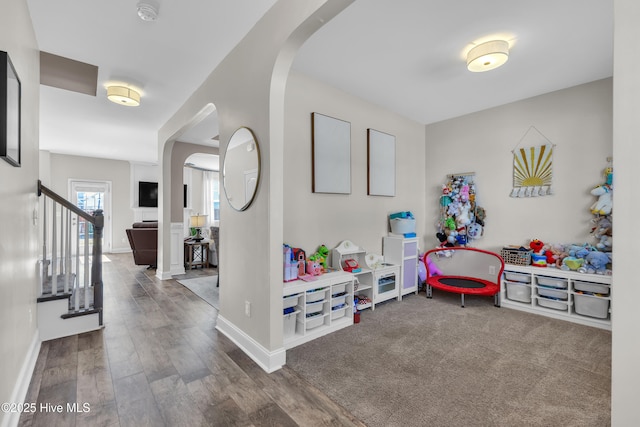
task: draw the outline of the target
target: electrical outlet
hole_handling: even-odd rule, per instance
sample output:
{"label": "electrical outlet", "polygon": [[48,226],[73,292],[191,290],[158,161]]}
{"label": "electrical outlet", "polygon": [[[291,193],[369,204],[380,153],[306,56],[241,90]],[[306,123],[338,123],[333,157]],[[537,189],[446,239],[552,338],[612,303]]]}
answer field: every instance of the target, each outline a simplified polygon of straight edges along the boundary
{"label": "electrical outlet", "polygon": [[489,273],[490,275],[494,275],[496,274],[496,270],[495,266],[489,266]]}
{"label": "electrical outlet", "polygon": [[245,301],[245,314],[247,317],[251,317],[251,303],[249,301]]}

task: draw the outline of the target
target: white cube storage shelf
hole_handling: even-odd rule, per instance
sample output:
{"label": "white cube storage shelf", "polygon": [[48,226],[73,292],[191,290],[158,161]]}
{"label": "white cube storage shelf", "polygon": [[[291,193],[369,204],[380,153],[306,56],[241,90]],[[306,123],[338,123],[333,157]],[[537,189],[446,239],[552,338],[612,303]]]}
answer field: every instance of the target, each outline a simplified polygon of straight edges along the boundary
{"label": "white cube storage shelf", "polygon": [[506,264],[502,279],[502,307],[512,308],[610,330],[611,326],[611,276],[605,275],[587,274],[546,267],[523,266]]}
{"label": "white cube storage shelf", "polygon": [[283,320],[283,327],[284,347],[288,349],[312,340],[353,324],[353,290],[354,276],[346,272],[339,271],[324,274],[309,282],[299,280],[283,283],[283,308],[296,307],[295,313],[285,314]]}

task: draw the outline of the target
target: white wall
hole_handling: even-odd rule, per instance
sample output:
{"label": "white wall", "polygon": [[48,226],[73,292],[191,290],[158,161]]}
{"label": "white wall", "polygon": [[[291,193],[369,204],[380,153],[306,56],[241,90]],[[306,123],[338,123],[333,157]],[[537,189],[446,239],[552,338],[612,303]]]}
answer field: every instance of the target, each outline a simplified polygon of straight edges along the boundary
{"label": "white wall", "polygon": [[615,21],[614,46],[614,146],[615,198],[614,233],[615,239],[614,262],[615,266],[612,290],[612,372],[612,427],[640,426],[640,412],[638,408],[638,396],[640,392],[640,331],[640,311],[638,307],[640,300],[640,284],[638,280],[638,255],[637,246],[640,234],[635,226],[640,210],[638,160],[640,156],[639,136],[640,132],[640,58],[637,54],[637,42],[640,38],[640,29],[637,20],[640,15],[640,3],[636,0],[614,0]]}
{"label": "white wall", "polygon": [[[23,403],[35,359],[39,346],[36,321],[37,263],[39,251],[38,227],[32,216],[38,207],[38,199],[36,195],[39,166],[38,150],[39,140],[39,59],[38,48],[27,5],[25,0],[3,1],[0,5],[0,50],[8,52],[21,82],[21,167],[14,167],[0,158],[0,273],[0,402]],[[4,412],[0,414],[0,426],[18,422],[16,414]]]}
{"label": "white wall", "polygon": [[[224,333],[247,337],[242,346],[255,358],[258,351],[267,359],[282,358],[282,318],[281,305],[282,263],[281,248],[283,236],[282,213],[284,113],[284,86],[295,52],[310,34],[350,4],[351,0],[321,0],[309,1],[279,0],[263,17],[193,95],[159,132],[159,160],[163,168],[161,203],[161,222],[158,277],[164,278],[170,259],[163,247],[167,246],[169,231],[167,221],[170,209],[169,190],[171,179],[165,168],[171,165],[170,157],[173,143],[180,133],[207,105],[216,104],[220,125],[220,146],[223,153],[232,133],[240,126],[247,126],[253,130],[261,150],[261,176],[256,198],[250,208],[242,212],[233,211],[226,202],[221,203],[220,254],[220,312],[218,326],[228,325]],[[245,316],[245,301],[252,303],[251,316]]]}
{"label": "white wall", "polygon": [[[315,252],[320,244],[324,244],[331,249],[344,240],[350,240],[369,252],[382,254],[382,238],[388,234],[388,214],[399,211],[412,211],[417,219],[417,232],[420,237],[425,232],[424,176],[425,164],[424,125],[402,117],[299,73],[291,72],[287,83],[285,128],[284,165],[284,242],[295,247],[301,247],[309,254]],[[311,112],[328,115],[351,123],[351,194],[334,194],[312,193],[311,176]],[[367,196],[367,128],[373,129],[396,136],[396,197]]]}
{"label": "white wall", "polygon": [[[475,241],[475,247],[498,250],[505,245],[526,245],[532,237],[551,243],[596,243],[589,235],[592,226],[589,208],[596,199],[589,192],[592,187],[605,182],[602,173],[607,164],[607,157],[612,156],[612,79],[605,79],[426,126],[426,170],[427,240],[433,247],[437,244],[435,224],[438,218],[441,187],[449,173],[476,171],[477,203],[486,209],[487,215],[484,237]],[[511,198],[513,167],[513,150],[532,125],[555,144],[553,159],[553,181],[554,195],[534,198]]]}
{"label": "white wall", "polygon": [[125,231],[134,221],[134,214],[131,205],[131,170],[129,162],[123,161],[49,153],[51,183],[42,182],[52,190],[68,200],[69,180],[110,181],[112,185],[112,234],[113,252],[125,252],[131,250]]}

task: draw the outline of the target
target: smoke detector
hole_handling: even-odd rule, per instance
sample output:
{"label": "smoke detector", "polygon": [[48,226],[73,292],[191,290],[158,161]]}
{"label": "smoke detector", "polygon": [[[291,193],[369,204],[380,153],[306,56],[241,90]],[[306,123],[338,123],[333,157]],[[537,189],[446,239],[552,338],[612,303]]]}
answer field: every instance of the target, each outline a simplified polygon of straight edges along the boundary
{"label": "smoke detector", "polygon": [[144,21],[155,21],[158,16],[158,7],[156,3],[150,2],[144,2],[144,1],[137,4],[137,13],[140,18]]}

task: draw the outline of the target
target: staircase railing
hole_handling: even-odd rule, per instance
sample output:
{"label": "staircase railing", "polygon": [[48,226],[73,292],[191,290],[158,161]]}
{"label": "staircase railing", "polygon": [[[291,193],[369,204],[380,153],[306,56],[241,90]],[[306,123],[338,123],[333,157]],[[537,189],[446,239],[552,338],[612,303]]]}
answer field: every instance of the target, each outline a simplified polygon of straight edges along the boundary
{"label": "staircase railing", "polygon": [[61,317],[72,317],[90,313],[99,313],[99,324],[103,324],[102,314],[103,304],[102,259],[102,242],[104,223],[103,211],[99,209],[95,210],[92,215],[79,208],[38,181],[38,196],[42,197],[42,250],[40,292],[39,301],[69,298],[69,313]]}

